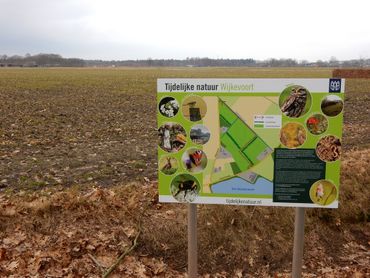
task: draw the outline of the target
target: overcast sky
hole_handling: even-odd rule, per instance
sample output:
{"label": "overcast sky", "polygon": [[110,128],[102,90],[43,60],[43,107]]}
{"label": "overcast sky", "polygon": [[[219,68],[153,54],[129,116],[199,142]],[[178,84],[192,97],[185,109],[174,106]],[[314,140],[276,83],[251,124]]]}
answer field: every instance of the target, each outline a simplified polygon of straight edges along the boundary
{"label": "overcast sky", "polygon": [[319,59],[328,60],[333,56],[340,60],[349,59],[370,58],[370,0],[310,0],[305,1],[295,0],[239,0],[190,0],[184,1],[170,0],[166,1],[158,0],[19,0],[0,0],[0,54],[17,54],[58,53],[65,57],[77,57],[91,59],[128,59],[201,57],[220,58],[252,58],[256,59],[283,58],[305,59],[313,61]]}

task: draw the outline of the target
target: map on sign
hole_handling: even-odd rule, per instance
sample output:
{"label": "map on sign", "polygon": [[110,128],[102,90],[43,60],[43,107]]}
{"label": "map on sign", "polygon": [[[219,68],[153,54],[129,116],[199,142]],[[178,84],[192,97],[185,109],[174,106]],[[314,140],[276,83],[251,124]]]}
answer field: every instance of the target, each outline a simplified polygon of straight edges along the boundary
{"label": "map on sign", "polygon": [[159,198],[161,202],[190,202],[206,204],[223,204],[310,207],[338,207],[338,201],[344,90],[344,80],[335,80],[335,93],[333,89],[333,80],[325,79],[160,79],[158,83],[158,136]]}
{"label": "map on sign", "polygon": [[[203,190],[206,192],[220,193],[259,194],[268,194],[272,196],[272,167],[266,167],[267,163],[273,164],[272,152],[274,148],[280,144],[278,137],[279,129],[273,128],[267,130],[261,129],[254,131],[255,119],[255,114],[279,114],[278,98],[274,97],[267,98],[245,97],[208,97],[207,101],[208,107],[217,111],[218,121],[207,118],[204,119],[204,124],[215,134],[219,134],[218,138],[212,138],[215,143],[204,147],[205,152],[209,155],[208,163],[213,166],[208,168],[209,172],[205,172],[203,182]],[[261,169],[271,169],[271,171],[261,171]],[[256,167],[261,163],[262,167]],[[216,107],[211,107],[213,103]],[[256,107],[256,100],[258,104]]]}

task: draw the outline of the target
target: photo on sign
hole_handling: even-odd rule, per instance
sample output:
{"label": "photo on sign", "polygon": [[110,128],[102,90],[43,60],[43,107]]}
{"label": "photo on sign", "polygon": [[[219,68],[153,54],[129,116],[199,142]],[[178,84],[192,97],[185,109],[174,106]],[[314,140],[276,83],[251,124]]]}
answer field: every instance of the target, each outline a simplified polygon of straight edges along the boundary
{"label": "photo on sign", "polygon": [[334,184],[327,180],[319,180],[314,183],[311,187],[309,192],[310,198],[311,199],[313,203],[324,206],[329,205],[336,200],[337,196],[337,190],[335,185]]}
{"label": "photo on sign", "polygon": [[330,117],[332,117],[336,116],[342,112],[343,108],[343,100],[337,95],[329,95],[322,100],[321,105],[321,109],[324,114]]}
{"label": "photo on sign", "polygon": [[190,137],[193,143],[197,144],[198,145],[203,145],[207,143],[209,141],[210,137],[210,133],[208,129],[208,128],[203,125],[199,124],[200,125],[195,125],[191,128],[190,133]]}
{"label": "photo on sign", "polygon": [[159,164],[159,168],[163,174],[168,175],[172,175],[177,171],[179,166],[176,158],[171,156],[164,156],[160,159]]}
{"label": "photo on sign", "polygon": [[316,153],[317,155],[322,161],[329,162],[335,161],[339,159],[341,155],[341,143],[340,139],[335,136],[331,135],[330,135],[322,138],[321,138],[317,144],[316,149]]}
{"label": "photo on sign", "polygon": [[200,121],[205,115],[207,111],[207,107],[205,102],[201,97],[197,96],[189,96],[183,101],[182,106],[182,112],[185,118],[193,122]]}
{"label": "photo on sign", "polygon": [[207,165],[207,157],[205,153],[201,150],[197,149],[190,149],[186,151],[185,151],[183,155],[182,156],[182,161],[183,163],[185,168],[190,172],[196,173],[199,172],[203,171]]}
{"label": "photo on sign", "polygon": [[180,174],[173,179],[171,183],[171,193],[172,195],[177,201],[182,202],[193,202],[198,195],[200,189],[200,185],[197,179],[193,176],[189,174]]}
{"label": "photo on sign", "polygon": [[307,128],[311,134],[318,135],[322,134],[323,133],[327,130],[328,126],[328,121],[324,115],[320,114],[315,114],[313,115],[307,119],[306,124]]}
{"label": "photo on sign", "polygon": [[297,123],[288,123],[283,126],[283,127],[280,132],[280,140],[282,144],[288,148],[296,148],[300,146],[305,142],[306,138],[306,133],[305,129],[301,124]]}
{"label": "photo on sign", "polygon": [[171,97],[165,97],[160,101],[159,106],[159,110],[162,115],[166,117],[173,117],[178,113],[179,109],[179,104],[177,100],[175,98]]}
{"label": "photo on sign", "polygon": [[285,89],[280,95],[279,100],[279,105],[281,110],[285,115],[289,117],[296,118],[300,117],[307,113],[311,106],[312,99],[309,91],[305,88],[301,86],[295,85],[294,86],[290,86]]}
{"label": "photo on sign", "polygon": [[159,147],[165,151],[173,153],[173,152],[177,152],[183,148],[185,146],[186,142],[186,132],[184,128],[179,124],[169,122],[162,125],[158,130],[159,140]]}

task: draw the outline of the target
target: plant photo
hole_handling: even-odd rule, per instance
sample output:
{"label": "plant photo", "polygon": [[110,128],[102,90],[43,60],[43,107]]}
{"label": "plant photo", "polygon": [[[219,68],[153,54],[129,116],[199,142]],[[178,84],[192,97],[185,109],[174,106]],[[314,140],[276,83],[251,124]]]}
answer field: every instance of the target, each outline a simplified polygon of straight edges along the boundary
{"label": "plant photo", "polygon": [[175,98],[171,97],[164,97],[159,103],[159,110],[162,115],[169,118],[173,117],[178,113],[179,109],[179,104],[177,100]]}

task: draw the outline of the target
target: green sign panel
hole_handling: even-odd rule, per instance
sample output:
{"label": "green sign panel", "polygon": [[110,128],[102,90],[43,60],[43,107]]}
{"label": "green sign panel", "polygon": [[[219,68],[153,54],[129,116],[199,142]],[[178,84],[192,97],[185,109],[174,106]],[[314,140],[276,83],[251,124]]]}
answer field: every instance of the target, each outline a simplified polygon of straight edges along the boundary
{"label": "green sign panel", "polygon": [[158,147],[159,197],[161,202],[189,202],[203,204],[223,204],[337,208],[338,204],[344,93],[345,79],[159,79],[157,99],[158,123]]}

